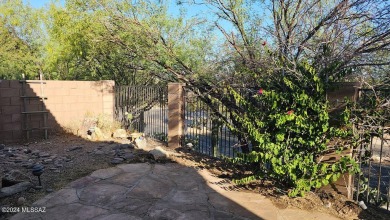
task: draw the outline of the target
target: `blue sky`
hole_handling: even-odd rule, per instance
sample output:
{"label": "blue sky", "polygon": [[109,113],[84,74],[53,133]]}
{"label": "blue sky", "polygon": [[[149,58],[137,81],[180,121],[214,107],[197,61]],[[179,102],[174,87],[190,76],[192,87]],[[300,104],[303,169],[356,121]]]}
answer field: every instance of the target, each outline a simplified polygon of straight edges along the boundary
{"label": "blue sky", "polygon": [[30,2],[30,4],[34,7],[38,8],[42,7],[47,3],[51,1],[47,0],[23,0],[26,2]]}
{"label": "blue sky", "polygon": [[[203,6],[192,5],[190,9],[192,10],[187,10],[189,16],[193,16],[199,13],[203,13],[207,8]],[[36,8],[40,8],[44,6],[51,1],[49,0],[22,0],[25,2],[29,2],[31,6],[35,7]],[[176,0],[171,0],[169,6],[169,13],[171,13],[173,15],[178,15],[179,13],[179,8],[176,4]],[[61,2],[65,2],[65,0],[60,0]]]}
{"label": "blue sky", "polygon": [[[200,17],[205,18],[210,21],[214,21],[213,13],[210,12],[210,9],[205,6],[199,5],[190,5],[186,4],[181,6],[176,5],[177,0],[170,0],[169,3],[168,13],[172,15],[173,16],[178,16],[180,13],[180,8],[184,8],[186,11],[186,17],[189,18],[196,16]],[[40,8],[51,2],[51,0],[24,0],[22,1],[27,2],[32,6],[36,8]],[[232,25],[226,22],[220,22],[220,23],[225,29],[229,31],[232,30]],[[55,0],[63,3],[67,0]],[[222,34],[218,31],[218,37],[222,37]]]}
{"label": "blue sky", "polygon": [[[211,16],[210,12],[207,12],[208,8],[204,6],[198,5],[193,5],[189,6],[187,5],[183,7],[185,7],[187,12],[187,16],[190,17],[197,15],[202,15],[207,17],[211,17]],[[32,7],[39,8],[46,6],[44,5],[50,2],[50,0],[22,0],[25,2],[29,2]],[[176,0],[170,0],[169,8],[168,12],[172,15],[179,15],[180,11],[180,7],[176,5]],[[61,2],[65,2],[65,0],[60,0]]]}

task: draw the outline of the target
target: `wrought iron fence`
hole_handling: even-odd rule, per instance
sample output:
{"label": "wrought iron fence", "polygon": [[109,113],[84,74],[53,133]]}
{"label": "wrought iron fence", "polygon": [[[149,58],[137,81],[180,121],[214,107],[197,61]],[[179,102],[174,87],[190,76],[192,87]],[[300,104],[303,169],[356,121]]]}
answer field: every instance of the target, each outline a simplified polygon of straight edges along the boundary
{"label": "wrought iron fence", "polygon": [[167,95],[167,87],[153,87],[131,86],[119,86],[115,88],[115,115],[117,121],[121,122],[122,127],[132,132],[140,132],[163,141],[167,141],[168,122]]}
{"label": "wrought iron fence", "polygon": [[[190,91],[186,89],[185,98],[185,129],[184,144],[203,154],[216,157],[227,157],[234,158],[238,152],[241,152],[240,143],[240,138],[236,135],[232,133],[229,129],[213,112],[199,97]],[[226,107],[220,106],[218,111],[227,118],[229,118],[230,114]]]}
{"label": "wrought iron fence", "polygon": [[355,190],[356,190],[355,197],[355,201],[365,201],[366,203],[376,205],[389,210],[390,202],[390,127],[379,126],[373,127],[362,126],[360,129],[360,135],[361,139],[369,139],[368,143],[363,141],[362,142],[357,150],[357,157],[362,173],[358,174],[354,180]]}
{"label": "wrought iron fence", "polygon": [[[390,106],[390,90],[381,90],[361,89],[359,92],[359,99],[356,104],[358,111],[365,113],[370,110],[375,112],[367,115],[363,113],[360,119],[360,123],[356,126],[359,133],[360,146],[356,151],[356,157],[359,163],[362,173],[358,174],[354,179],[354,199],[357,201],[363,201],[369,204],[381,207],[388,210],[390,209],[390,126],[390,122],[388,117]],[[380,114],[376,114],[380,111]]]}

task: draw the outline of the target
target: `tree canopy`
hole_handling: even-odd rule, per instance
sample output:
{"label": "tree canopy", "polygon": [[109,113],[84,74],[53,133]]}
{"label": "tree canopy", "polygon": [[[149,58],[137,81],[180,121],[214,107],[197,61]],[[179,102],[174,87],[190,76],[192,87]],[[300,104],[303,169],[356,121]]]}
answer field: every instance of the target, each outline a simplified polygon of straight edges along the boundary
{"label": "tree canopy", "polygon": [[[141,82],[154,83],[164,81],[190,80],[206,79],[219,81],[223,78],[227,83],[241,85],[254,83],[251,74],[269,76],[282,67],[304,61],[309,63],[316,69],[319,76],[328,80],[345,80],[345,76],[364,77],[373,79],[389,77],[385,70],[389,64],[389,5],[388,1],[372,0],[336,0],[328,1],[318,0],[305,2],[300,0],[247,1],[237,0],[203,0],[177,1],[178,6],[188,10],[192,7],[203,7],[202,14],[186,15],[185,11],[174,15],[168,10],[173,5],[168,1],[159,1],[147,0],[139,1],[109,0],[101,1],[81,0],[53,1],[40,9],[33,8],[21,0],[16,1],[2,0],[0,4],[1,24],[1,38],[2,62],[0,74],[5,78],[17,78],[22,72],[35,78],[40,70],[49,79],[113,79],[122,85]],[[285,65],[277,65],[282,59]]]}

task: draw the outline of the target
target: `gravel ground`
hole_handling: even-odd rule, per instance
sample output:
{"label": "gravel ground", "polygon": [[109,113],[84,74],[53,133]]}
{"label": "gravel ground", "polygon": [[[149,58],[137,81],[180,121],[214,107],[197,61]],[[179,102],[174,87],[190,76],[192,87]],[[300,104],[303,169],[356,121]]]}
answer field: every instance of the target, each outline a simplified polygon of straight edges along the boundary
{"label": "gravel ground", "polygon": [[[43,189],[33,189],[0,199],[0,206],[29,206],[35,201],[53,191],[57,191],[73,181],[89,174],[96,170],[110,167],[122,163],[136,163],[140,162],[157,163],[148,152],[136,148],[126,139],[111,139],[104,141],[92,141],[75,136],[62,135],[58,136],[51,136],[49,140],[38,140],[27,143],[5,145],[0,151],[0,174],[3,175],[12,170],[19,170],[32,180],[34,184],[38,184],[37,178],[31,174],[31,166],[36,163],[40,163],[45,166],[45,170],[41,177]],[[361,219],[385,219],[389,216],[388,212],[383,214],[373,207],[363,212],[355,203],[350,201],[343,196],[333,192],[320,190],[309,194],[303,198],[288,198],[280,187],[269,181],[260,181],[241,187],[236,186],[227,190],[249,191],[266,195],[279,207],[294,207],[306,210],[319,210],[346,219],[356,219],[356,215]],[[171,160],[161,162],[173,162],[199,169],[207,169],[217,176],[230,181],[244,173],[239,168],[220,160],[196,153],[186,148],[181,148],[171,153]],[[151,141],[148,145],[161,145],[161,143]],[[0,220],[9,217],[0,213]]]}

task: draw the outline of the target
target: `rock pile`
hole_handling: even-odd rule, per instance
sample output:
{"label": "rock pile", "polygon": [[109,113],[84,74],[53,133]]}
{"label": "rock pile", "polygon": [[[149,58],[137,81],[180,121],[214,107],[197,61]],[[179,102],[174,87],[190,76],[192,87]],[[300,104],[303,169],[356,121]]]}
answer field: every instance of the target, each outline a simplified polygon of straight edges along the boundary
{"label": "rock pile", "polygon": [[39,163],[43,164],[49,168],[53,171],[58,172],[58,169],[62,167],[64,162],[70,162],[71,160],[69,156],[60,156],[37,150],[32,150],[25,148],[18,148],[8,147],[4,146],[4,148],[0,150],[0,166],[6,167],[23,167],[27,169],[32,169],[33,165]]}

